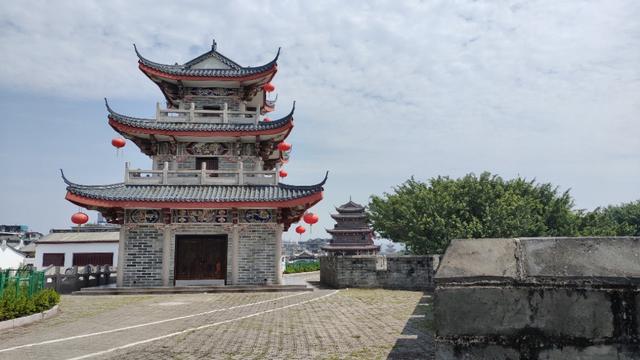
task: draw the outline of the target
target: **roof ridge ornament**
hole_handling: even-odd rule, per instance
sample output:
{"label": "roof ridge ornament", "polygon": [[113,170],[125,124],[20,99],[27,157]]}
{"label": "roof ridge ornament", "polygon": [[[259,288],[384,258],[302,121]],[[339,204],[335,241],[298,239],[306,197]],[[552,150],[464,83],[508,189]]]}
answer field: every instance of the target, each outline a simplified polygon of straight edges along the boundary
{"label": "roof ridge ornament", "polygon": [[215,39],[215,38],[212,39],[212,43],[211,50],[214,51],[218,51],[216,50],[217,48],[217,43]]}

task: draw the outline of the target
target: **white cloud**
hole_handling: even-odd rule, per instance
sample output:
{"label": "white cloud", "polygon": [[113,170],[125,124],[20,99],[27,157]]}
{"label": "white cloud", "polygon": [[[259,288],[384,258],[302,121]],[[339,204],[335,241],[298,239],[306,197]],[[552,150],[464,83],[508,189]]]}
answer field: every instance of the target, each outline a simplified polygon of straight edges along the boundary
{"label": "white cloud", "polygon": [[293,98],[298,101],[295,133],[296,156],[290,166],[291,182],[314,182],[327,168],[332,170],[326,201],[317,210],[325,213],[353,192],[362,203],[370,193],[380,193],[413,174],[421,178],[444,174],[458,175],[486,169],[508,176],[522,175],[572,188],[579,205],[587,207],[638,198],[638,190],[625,179],[640,177],[640,126],[637,121],[640,103],[640,5],[635,1],[525,1],[521,2],[413,1],[394,2],[294,1],[195,1],[185,2],[129,1],[35,2],[5,2],[0,13],[0,47],[3,51],[3,65],[0,69],[0,89],[29,93],[54,94],[67,100],[108,98],[138,100],[152,112],[153,102],[160,99],[159,91],[138,71],[132,45],[134,41],[147,58],[164,63],[183,62],[207,50],[215,36],[219,50],[243,65],[259,65],[270,60],[279,45],[283,48],[277,79],[280,112],[286,112]]}

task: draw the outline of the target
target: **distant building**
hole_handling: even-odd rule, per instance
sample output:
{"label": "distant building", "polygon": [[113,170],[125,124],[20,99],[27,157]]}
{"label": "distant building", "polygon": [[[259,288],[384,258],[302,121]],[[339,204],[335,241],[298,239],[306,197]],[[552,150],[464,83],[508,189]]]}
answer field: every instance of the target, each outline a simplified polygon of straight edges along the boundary
{"label": "distant building", "polygon": [[380,246],[374,244],[373,239],[373,230],[369,227],[364,206],[351,201],[336,208],[338,214],[331,214],[331,217],[337,222],[333,229],[326,229],[332,235],[332,239],[328,245],[321,247],[330,255],[373,255],[379,252]]}
{"label": "distant building", "polygon": [[297,242],[291,241],[283,241],[283,254],[290,258],[302,252],[307,251],[313,254],[323,254],[322,246],[329,244],[330,239],[317,238],[313,239],[310,239],[306,241],[301,241]]}
{"label": "distant building", "polygon": [[0,241],[6,241],[7,245],[14,247],[12,248],[20,249],[25,246],[37,240],[43,236],[41,233],[37,232],[29,231],[28,226],[24,225],[0,225]]}
{"label": "distant building", "polygon": [[92,265],[109,265],[114,266],[117,264],[120,233],[118,226],[109,225],[105,226],[97,225],[90,225],[77,229],[54,229],[47,235],[38,241],[35,248],[35,267],[39,269],[45,268],[49,266],[61,266],[67,268],[75,265],[79,266]]}

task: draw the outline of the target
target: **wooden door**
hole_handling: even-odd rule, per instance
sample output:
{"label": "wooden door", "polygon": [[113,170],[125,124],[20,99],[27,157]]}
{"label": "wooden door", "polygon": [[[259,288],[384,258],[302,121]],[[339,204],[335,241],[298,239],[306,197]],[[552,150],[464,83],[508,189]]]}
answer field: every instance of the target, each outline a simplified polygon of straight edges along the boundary
{"label": "wooden door", "polygon": [[227,235],[186,235],[184,236],[176,236],[175,275],[175,280],[202,280],[213,279],[226,280],[227,262]]}

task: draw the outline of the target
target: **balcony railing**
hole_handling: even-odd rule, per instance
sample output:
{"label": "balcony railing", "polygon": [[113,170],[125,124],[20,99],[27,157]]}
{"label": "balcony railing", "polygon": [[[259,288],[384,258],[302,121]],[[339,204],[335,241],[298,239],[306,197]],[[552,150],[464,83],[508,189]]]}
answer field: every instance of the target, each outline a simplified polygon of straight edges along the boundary
{"label": "balcony railing", "polygon": [[242,161],[239,161],[237,170],[207,170],[204,162],[201,170],[169,170],[169,163],[165,162],[162,170],[152,170],[130,169],[128,161],[125,165],[125,184],[140,185],[278,185],[278,166],[276,169],[267,171],[245,171]]}
{"label": "balcony railing", "polygon": [[191,103],[190,109],[161,109],[159,103],[157,103],[156,110],[156,117],[157,121],[172,122],[187,122],[210,123],[222,123],[245,124],[257,124],[260,118],[260,113],[259,109],[254,111],[234,111],[228,110],[228,106],[225,102],[221,110],[195,110],[195,103]]}

